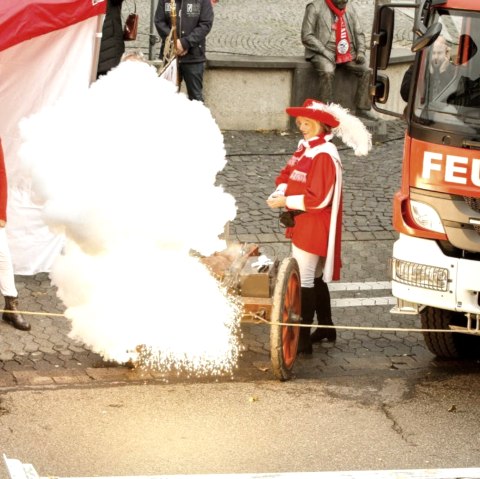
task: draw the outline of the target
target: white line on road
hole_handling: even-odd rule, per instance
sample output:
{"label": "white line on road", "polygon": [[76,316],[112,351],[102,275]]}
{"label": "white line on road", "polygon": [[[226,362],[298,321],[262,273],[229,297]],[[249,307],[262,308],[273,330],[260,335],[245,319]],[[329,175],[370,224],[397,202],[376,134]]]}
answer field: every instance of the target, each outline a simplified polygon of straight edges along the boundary
{"label": "white line on road", "polygon": [[357,307],[362,306],[375,306],[396,305],[396,298],[389,296],[391,297],[382,297],[360,298],[347,298],[331,299],[331,306],[334,308]]}
{"label": "white line on road", "polygon": [[384,289],[391,290],[391,281],[377,281],[375,282],[361,282],[339,283],[329,283],[329,290],[333,292],[334,291],[359,291],[380,290]]}
{"label": "white line on road", "polygon": [[[361,282],[339,283],[330,283],[328,285],[330,292],[362,292],[378,290],[391,290],[391,281],[375,281],[373,282]],[[331,299],[332,307],[337,308],[368,306],[375,306],[396,305],[396,299],[391,296],[382,296],[384,297],[352,298],[345,298]]]}
{"label": "white line on road", "polygon": [[[344,479],[396,479],[400,478],[407,479],[478,479],[480,475],[480,468],[448,468],[446,469],[416,469],[345,471],[292,472],[280,473],[200,474],[137,476],[107,476],[97,477],[97,479],[174,479],[178,478],[205,479],[212,479],[221,477],[225,479]],[[11,479],[48,479],[44,477],[40,477],[32,464],[23,463],[17,459],[8,458],[3,454],[4,461]],[[84,479],[91,479],[84,476]],[[77,477],[72,479],[82,479]]]}

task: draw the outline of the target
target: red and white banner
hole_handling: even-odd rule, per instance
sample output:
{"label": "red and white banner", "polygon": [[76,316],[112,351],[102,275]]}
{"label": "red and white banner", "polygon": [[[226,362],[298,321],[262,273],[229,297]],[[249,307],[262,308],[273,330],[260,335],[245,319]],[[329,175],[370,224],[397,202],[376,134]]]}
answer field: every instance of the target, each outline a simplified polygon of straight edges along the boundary
{"label": "red and white banner", "polygon": [[9,185],[7,232],[15,273],[27,275],[48,271],[63,245],[63,238],[50,232],[42,218],[42,207],[34,202],[30,192],[30,182],[22,170],[19,154],[21,143],[19,124],[21,120],[56,102],[62,95],[73,95],[88,88],[96,68],[98,47],[107,0],[0,0],[0,106],[0,135],[4,149],[6,167]]}
{"label": "red and white banner", "polygon": [[92,17],[105,13],[107,0],[2,0],[0,4],[0,25],[1,29],[0,42],[0,51],[22,42],[75,24]]}

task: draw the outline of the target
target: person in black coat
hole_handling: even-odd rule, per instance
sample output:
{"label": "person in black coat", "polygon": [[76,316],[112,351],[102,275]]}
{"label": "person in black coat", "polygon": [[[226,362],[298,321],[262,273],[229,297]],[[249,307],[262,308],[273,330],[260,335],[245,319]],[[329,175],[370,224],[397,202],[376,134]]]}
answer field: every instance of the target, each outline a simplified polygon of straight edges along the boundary
{"label": "person in black coat", "polygon": [[[175,0],[177,16],[177,33],[178,38],[176,46],[179,65],[179,72],[181,77],[185,82],[189,99],[203,101],[203,77],[206,59],[206,37],[212,28],[214,17],[213,9],[211,0]],[[160,0],[155,14],[155,26],[162,40],[160,58],[162,58],[166,40],[171,30],[170,0]]]}
{"label": "person in black coat", "polygon": [[123,26],[121,14],[123,0],[108,0],[106,14],[103,25],[97,72],[97,78],[102,75],[106,74],[110,70],[118,65],[125,50],[125,45],[123,35]]}

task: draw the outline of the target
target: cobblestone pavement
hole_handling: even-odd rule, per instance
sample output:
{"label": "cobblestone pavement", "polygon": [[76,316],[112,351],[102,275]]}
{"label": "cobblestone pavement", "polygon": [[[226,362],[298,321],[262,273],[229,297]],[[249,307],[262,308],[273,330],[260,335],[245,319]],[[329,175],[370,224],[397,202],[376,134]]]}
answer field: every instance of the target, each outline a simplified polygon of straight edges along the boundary
{"label": "cobblestone pavement", "polygon": [[[213,53],[220,53],[238,55],[271,56],[303,56],[304,51],[300,38],[301,26],[307,0],[220,0],[215,7],[215,18],[213,28],[207,38],[207,51]],[[151,14],[151,0],[135,0],[140,16],[139,36],[138,41],[127,44],[127,48],[138,49],[148,52]],[[412,9],[404,9],[397,12],[394,43],[398,46],[408,46],[412,38]],[[369,45],[375,5],[375,0],[350,0],[350,4],[356,8]],[[124,17],[133,9],[133,0],[126,0],[123,9]],[[159,44],[153,49],[158,57]],[[408,0],[404,3],[413,3],[413,0]],[[152,34],[157,35],[155,30]]]}
{"label": "cobblestone pavement", "polygon": [[[404,126],[402,122],[389,122],[385,139],[375,145],[369,158],[355,158],[350,151],[340,146],[345,173],[343,256],[342,283],[368,283],[365,289],[333,292],[334,322],[338,325],[397,327],[415,327],[415,318],[390,315],[387,263],[396,235],[391,226],[391,204],[393,193],[399,184]],[[51,313],[30,318],[33,330],[21,333],[0,320],[0,386],[67,384],[107,380],[112,381],[156,379],[172,381],[176,379],[153,372],[139,371],[104,362],[101,357],[68,337],[69,321],[62,317],[63,308],[46,273],[29,277],[17,277],[21,308],[26,311]],[[289,245],[285,240],[275,213],[266,207],[265,200],[272,190],[274,176],[295,148],[299,137],[287,132],[229,131],[224,133],[228,163],[217,179],[237,200],[238,215],[228,228],[230,240],[260,244],[267,255],[281,259],[289,254]],[[367,331],[354,331],[341,329],[336,344],[315,345],[315,353],[311,359],[299,358],[295,366],[295,374],[303,378],[350,374],[399,374],[440,371],[467,366],[454,362],[437,362],[426,349],[420,335],[415,333]],[[306,0],[221,0],[215,8],[215,25],[208,39],[208,49],[212,52],[258,55],[303,55],[299,34]],[[242,324],[243,353],[233,379],[272,379],[269,357],[270,346],[268,325]],[[139,41],[130,43],[127,47],[148,50],[150,1],[136,0],[141,20]],[[358,8],[367,36],[372,22],[374,0],[350,0]],[[406,13],[397,16],[397,43],[407,42],[411,30],[411,17]],[[123,11],[126,16],[134,0],[126,0]],[[365,304],[354,307],[355,301]]]}
{"label": "cobblestone pavement", "polygon": [[[401,122],[389,123],[387,139],[376,145],[368,158],[355,158],[348,149],[341,148],[345,172],[345,228],[343,242],[343,259],[342,282],[332,294],[334,305],[334,322],[340,326],[416,327],[415,319],[408,316],[390,316],[390,295],[387,270],[388,258],[396,235],[391,229],[391,199],[400,179],[403,126]],[[179,376],[136,370],[104,362],[101,357],[68,337],[69,321],[62,317],[63,308],[46,274],[17,278],[22,310],[51,313],[31,318],[32,328],[31,332],[20,332],[0,320],[0,386],[63,384],[155,379],[165,381],[188,380]],[[296,135],[277,132],[224,132],[228,163],[218,177],[218,183],[237,198],[238,216],[229,227],[230,240],[259,244],[267,255],[281,259],[289,254],[289,244],[284,238],[275,214],[265,206],[265,199],[272,190],[273,177],[295,148],[298,139]],[[316,345],[312,359],[298,358],[294,374],[303,378],[355,374],[405,374],[447,370],[465,366],[455,362],[436,362],[417,333],[366,331],[355,331],[340,329],[337,343]],[[244,323],[241,328],[243,352],[233,380],[271,379],[269,325]],[[366,283],[367,290],[350,285],[354,290],[342,291],[342,283]],[[361,298],[366,302],[364,306],[351,306]]]}

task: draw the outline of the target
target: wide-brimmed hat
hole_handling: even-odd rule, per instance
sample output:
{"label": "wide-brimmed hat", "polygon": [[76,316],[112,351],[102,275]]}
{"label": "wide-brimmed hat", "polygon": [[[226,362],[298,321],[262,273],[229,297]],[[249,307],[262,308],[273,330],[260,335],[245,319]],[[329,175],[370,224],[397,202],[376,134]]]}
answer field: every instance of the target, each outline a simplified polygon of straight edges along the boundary
{"label": "wide-brimmed hat", "polygon": [[371,134],[360,119],[350,114],[349,110],[335,103],[330,103],[326,104],[316,100],[310,99],[306,99],[302,107],[288,107],[285,112],[294,117],[303,116],[315,120],[332,128],[332,134],[342,140],[342,142],[353,149],[356,156],[366,156],[372,147],[372,138]]}
{"label": "wide-brimmed hat", "polygon": [[291,116],[296,117],[304,117],[312,119],[329,126],[335,128],[339,126],[339,122],[333,115],[326,111],[327,105],[321,102],[311,99],[307,99],[301,107],[290,107],[286,108],[286,112]]}

